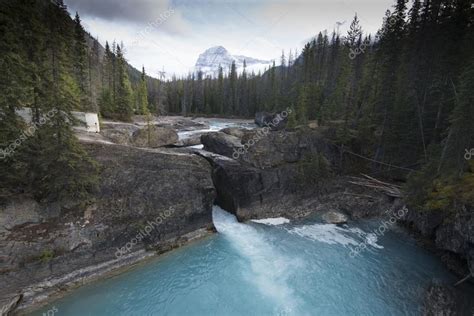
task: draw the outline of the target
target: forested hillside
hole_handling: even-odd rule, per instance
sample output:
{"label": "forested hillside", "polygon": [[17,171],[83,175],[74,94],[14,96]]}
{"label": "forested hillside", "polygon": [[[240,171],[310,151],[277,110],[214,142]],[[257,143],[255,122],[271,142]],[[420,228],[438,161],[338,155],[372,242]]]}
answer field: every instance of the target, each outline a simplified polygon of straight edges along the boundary
{"label": "forested hillside", "polygon": [[[361,168],[378,175],[404,180],[410,175],[409,188],[414,205],[445,208],[458,200],[472,202],[474,189],[472,160],[466,159],[466,155],[474,146],[473,104],[474,50],[474,10],[470,0],[397,1],[391,11],[387,11],[380,30],[374,36],[365,33],[356,15],[347,34],[320,33],[300,52],[283,53],[280,62],[262,74],[238,73],[234,65],[229,69],[220,69],[217,78],[204,77],[202,72],[162,83],[131,67],[125,60],[123,44],[107,43],[105,48],[84,31],[78,15],[72,19],[62,1],[2,0],[0,12],[0,83],[2,92],[0,96],[0,144],[3,149],[2,186],[5,190],[30,190],[40,197],[66,190],[64,184],[73,181],[69,193],[89,191],[91,184],[87,175],[94,167],[77,142],[71,130],[72,120],[69,112],[76,110],[99,112],[105,118],[128,120],[135,114],[154,114],[169,113],[253,116],[258,111],[277,111],[292,107],[295,114],[290,117],[290,127],[304,126],[307,121],[316,120],[320,126],[336,126],[334,142],[367,159]],[[32,107],[37,132],[21,141],[22,147],[13,144],[24,129],[23,123],[14,112],[21,107]],[[58,112],[45,122],[40,120],[53,110]],[[38,181],[50,181],[49,185],[36,189]]]}
{"label": "forested hillside", "polygon": [[[24,191],[33,193],[38,199],[49,198],[58,199],[77,196],[82,197],[93,188],[95,180],[95,165],[82,149],[71,128],[75,123],[70,111],[86,111],[99,112],[105,117],[129,120],[133,114],[145,114],[157,109],[160,84],[158,80],[149,77],[127,64],[123,55],[123,46],[115,43],[104,48],[83,29],[79,15],[72,19],[62,1],[32,0],[11,1],[2,0],[0,7],[0,112],[1,181],[1,196]],[[30,107],[33,113],[32,126],[30,130],[15,112],[22,107]]]}
{"label": "forested hillside", "polygon": [[229,71],[221,69],[217,79],[203,78],[202,73],[168,83],[168,100],[171,111],[180,111],[251,116],[257,111],[279,111],[289,106],[295,109],[293,125],[300,125],[316,119],[320,125],[338,125],[335,141],[376,162],[368,162],[366,166],[379,175],[404,179],[412,170],[424,170],[412,175],[411,191],[416,197],[416,205],[428,203],[433,207],[445,207],[451,204],[454,196],[474,202],[474,178],[472,161],[469,169],[465,153],[474,147],[474,44],[474,10],[470,0],[453,0],[415,1],[398,0],[391,11],[387,11],[381,28],[375,37],[365,33],[356,14],[347,34],[320,33],[304,47],[300,56],[282,54],[280,65],[272,67],[262,75],[244,73],[239,76],[233,66]]}

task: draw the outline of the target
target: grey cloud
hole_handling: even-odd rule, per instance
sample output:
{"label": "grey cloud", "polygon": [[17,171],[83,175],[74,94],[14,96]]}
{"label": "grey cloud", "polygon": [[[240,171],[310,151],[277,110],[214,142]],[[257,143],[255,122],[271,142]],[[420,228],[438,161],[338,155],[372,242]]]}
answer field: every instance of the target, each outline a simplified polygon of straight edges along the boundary
{"label": "grey cloud", "polygon": [[134,22],[147,22],[156,18],[170,8],[169,1],[165,0],[99,0],[65,0],[68,6],[81,14],[93,16],[110,20],[126,20]]}
{"label": "grey cloud", "polygon": [[185,34],[190,28],[177,8],[173,6],[169,0],[78,0],[65,0],[71,11],[78,11],[81,16],[91,16],[116,22],[130,22],[143,25],[155,25],[159,24],[159,29],[166,32],[176,34]]}

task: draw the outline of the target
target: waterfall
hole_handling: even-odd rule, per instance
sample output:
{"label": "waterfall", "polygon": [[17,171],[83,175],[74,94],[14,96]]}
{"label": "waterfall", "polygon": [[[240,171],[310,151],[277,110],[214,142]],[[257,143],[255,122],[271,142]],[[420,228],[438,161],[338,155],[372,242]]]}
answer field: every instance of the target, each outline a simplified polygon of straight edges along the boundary
{"label": "waterfall", "polygon": [[244,275],[253,286],[257,287],[261,294],[275,303],[275,314],[280,315],[285,315],[302,314],[296,312],[299,300],[295,292],[289,285],[288,280],[295,271],[300,268],[302,264],[299,260],[287,257],[278,251],[270,242],[266,240],[264,235],[253,227],[247,224],[238,222],[235,216],[229,213],[217,206],[213,207],[213,221],[217,231],[221,234],[229,241],[231,245],[243,258],[248,263],[248,267],[242,271]]}

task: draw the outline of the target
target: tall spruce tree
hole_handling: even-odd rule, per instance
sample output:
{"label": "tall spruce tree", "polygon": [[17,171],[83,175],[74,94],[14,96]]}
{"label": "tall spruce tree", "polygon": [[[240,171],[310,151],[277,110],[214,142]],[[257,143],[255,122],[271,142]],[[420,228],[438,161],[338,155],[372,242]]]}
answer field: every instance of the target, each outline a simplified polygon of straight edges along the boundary
{"label": "tall spruce tree", "polygon": [[146,115],[149,113],[148,104],[148,95],[146,77],[145,69],[143,66],[142,69],[141,79],[138,88],[137,86],[137,91],[136,95],[137,99],[137,113],[141,114],[142,115]]}
{"label": "tall spruce tree", "polygon": [[116,63],[115,67],[116,75],[116,80],[115,87],[116,91],[115,95],[116,95],[114,103],[115,103],[116,113],[117,118],[126,121],[130,121],[133,113],[133,99],[131,83],[130,83],[127,70],[127,65],[124,57],[122,52],[124,48],[120,45],[116,45]]}
{"label": "tall spruce tree", "polygon": [[92,107],[92,103],[90,91],[89,62],[89,54],[87,45],[85,37],[85,33],[78,13],[76,12],[74,23],[74,51],[72,55],[73,57],[73,65],[75,78],[80,90],[80,102],[78,109],[85,111],[90,111],[94,110]]}

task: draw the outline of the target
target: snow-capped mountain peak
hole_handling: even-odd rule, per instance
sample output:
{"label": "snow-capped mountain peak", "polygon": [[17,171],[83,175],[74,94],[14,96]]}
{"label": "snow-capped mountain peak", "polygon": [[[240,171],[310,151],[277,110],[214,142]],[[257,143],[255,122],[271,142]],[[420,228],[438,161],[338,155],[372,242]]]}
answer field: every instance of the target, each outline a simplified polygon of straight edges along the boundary
{"label": "snow-capped mountain peak", "polygon": [[220,65],[226,73],[229,70],[234,60],[238,71],[241,72],[243,69],[244,60],[246,64],[248,72],[262,70],[269,67],[273,61],[268,61],[240,55],[232,55],[222,46],[215,46],[208,49],[201,54],[199,56],[196,62],[195,67],[196,72],[201,71],[204,76],[217,76]]}

